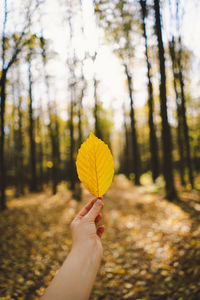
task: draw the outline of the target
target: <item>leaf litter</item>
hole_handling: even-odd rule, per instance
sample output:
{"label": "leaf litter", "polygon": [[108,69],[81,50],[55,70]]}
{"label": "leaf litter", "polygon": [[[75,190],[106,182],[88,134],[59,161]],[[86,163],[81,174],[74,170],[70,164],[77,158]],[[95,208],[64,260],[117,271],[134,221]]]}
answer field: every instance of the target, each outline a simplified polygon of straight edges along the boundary
{"label": "leaf litter", "polygon": [[[92,300],[105,299],[163,299],[196,300],[200,298],[200,214],[197,206],[200,198],[199,192],[182,190],[180,194],[181,198],[176,204],[166,201],[161,194],[149,192],[143,187],[134,187],[123,175],[115,176],[113,183],[104,198],[103,222],[107,228],[103,236],[104,254],[100,269],[90,299]],[[57,194],[53,196],[46,192],[39,194],[33,194],[9,201],[9,209],[0,214],[0,299],[38,300],[69,252],[71,245],[71,239],[69,225],[78,210],[92,197],[86,190],[82,189],[83,202],[79,203],[72,198],[71,194],[62,184]]]}

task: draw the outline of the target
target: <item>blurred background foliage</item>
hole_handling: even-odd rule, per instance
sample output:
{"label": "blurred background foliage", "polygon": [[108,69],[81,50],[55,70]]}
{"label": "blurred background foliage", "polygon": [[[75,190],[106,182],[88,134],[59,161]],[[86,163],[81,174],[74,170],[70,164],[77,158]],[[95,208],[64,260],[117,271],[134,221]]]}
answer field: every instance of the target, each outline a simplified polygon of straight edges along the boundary
{"label": "blurred background foliage", "polygon": [[133,1],[123,0],[96,0],[56,1],[44,0],[15,2],[4,0],[1,4],[1,77],[0,84],[1,94],[0,117],[0,167],[1,209],[6,208],[6,192],[8,188],[14,188],[15,196],[19,196],[28,191],[40,191],[49,185],[55,195],[59,181],[68,181],[68,187],[76,193],[78,182],[75,167],[75,161],[78,149],[91,130],[108,144],[114,154],[116,173],[123,173],[138,186],[141,182],[141,176],[146,173],[151,174],[153,183],[161,176],[164,180],[167,198],[173,201],[177,196],[177,188],[174,182],[174,174],[177,181],[188,188],[199,188],[200,156],[200,128],[199,67],[198,38],[194,27],[191,39],[193,43],[188,43],[193,24],[188,21],[189,16],[196,17],[199,10],[199,2],[179,0],[168,1],[138,0]]}

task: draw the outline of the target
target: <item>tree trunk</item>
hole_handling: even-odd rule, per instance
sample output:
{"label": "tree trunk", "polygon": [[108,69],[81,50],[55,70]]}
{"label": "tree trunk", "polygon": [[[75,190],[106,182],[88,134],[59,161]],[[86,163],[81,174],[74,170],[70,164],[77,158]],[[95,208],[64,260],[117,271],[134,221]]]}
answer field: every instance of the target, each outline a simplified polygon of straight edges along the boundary
{"label": "tree trunk", "polygon": [[49,131],[49,135],[51,143],[51,157],[53,164],[51,175],[52,181],[52,193],[56,195],[57,189],[57,187],[59,180],[58,176],[59,172],[60,159],[59,142],[59,127],[57,117],[56,109],[55,108],[55,112],[52,113],[50,94],[50,88],[49,83],[48,76],[46,72],[47,55],[46,46],[46,42],[42,35],[40,38],[40,42],[42,53],[43,65],[45,81],[47,97],[48,99],[48,104],[49,122],[50,122],[48,127]]}
{"label": "tree trunk", "polygon": [[177,120],[178,124],[177,125],[177,137],[178,143],[179,159],[179,168],[181,183],[184,187],[185,185],[185,181],[184,176],[185,172],[184,159],[184,150],[182,132],[183,127],[182,116],[182,109],[180,104],[180,100],[177,88],[177,78],[176,61],[175,48],[175,44],[174,37],[173,37],[171,42],[169,42],[169,51],[172,63],[173,81],[174,88],[176,99]]}
{"label": "tree trunk", "polygon": [[[82,98],[79,103],[78,118],[78,147],[80,147],[82,143],[83,138],[82,135]],[[83,91],[82,89],[82,93],[83,95]]]}
{"label": "tree trunk", "polygon": [[43,164],[43,156],[44,158],[43,148],[42,139],[43,141],[42,131],[41,127],[42,127],[40,120],[44,119],[43,118],[42,113],[42,108],[40,105],[40,116],[37,117],[37,124],[36,122],[37,128],[37,134],[39,138],[40,136],[39,142],[37,144],[37,150],[38,156],[37,154],[38,159],[37,159],[39,166],[38,179],[39,177],[38,187],[39,185],[40,190],[43,190],[44,177]]}
{"label": "tree trunk", "polygon": [[22,101],[21,97],[19,97],[18,112],[18,143],[19,149],[18,149],[19,169],[18,173],[19,175],[19,193],[23,195],[24,193],[24,171],[23,154],[23,141],[22,124],[22,114],[21,101]]}
{"label": "tree trunk", "polygon": [[70,178],[70,186],[71,190],[75,191],[75,180],[76,182],[75,173],[75,166],[74,153],[75,149],[74,132],[74,91],[74,87],[72,87],[71,95],[70,112],[69,128],[70,130],[70,160],[69,164]]}
{"label": "tree trunk", "polygon": [[178,60],[179,74],[179,78],[181,90],[181,106],[183,122],[184,135],[186,148],[186,158],[189,175],[190,185],[191,183],[192,188],[194,188],[194,181],[192,164],[191,155],[190,145],[189,136],[189,131],[187,121],[186,106],[185,102],[184,83],[182,68],[182,50],[181,39],[179,36],[179,45]]}
{"label": "tree trunk", "polygon": [[57,176],[56,181],[56,188],[57,190],[57,186],[60,180],[60,161],[61,163],[60,154],[60,138],[59,129],[59,125],[57,117],[57,113],[56,112],[55,119],[55,157],[54,161],[56,165],[56,172]]}
{"label": "tree trunk", "polygon": [[49,111],[50,115],[49,114],[50,119],[50,122],[48,128],[49,126],[49,134],[51,142],[51,157],[53,165],[51,170],[52,172],[52,193],[55,194],[56,194],[57,190],[58,178],[58,163],[56,139],[56,133],[55,129],[56,129],[54,125],[55,123],[53,119],[53,117]]}
{"label": "tree trunk", "polygon": [[[12,85],[13,105],[13,114],[12,118],[13,122],[14,146],[14,153],[15,177],[15,187],[16,185],[15,193],[16,197],[20,197],[19,196],[24,194],[24,179],[23,172],[24,174],[23,165],[23,144],[22,123],[22,109],[21,105],[22,99],[20,95],[20,82],[19,77],[20,79],[19,72],[18,71],[17,88],[17,105],[15,102],[15,91],[16,85],[14,84]],[[15,120],[15,116],[17,113],[17,123]]]}
{"label": "tree trunk", "polygon": [[[75,149],[74,130],[74,108],[75,104],[76,78],[75,71],[76,61],[75,52],[73,48],[73,58],[71,57],[70,56],[68,66],[70,71],[69,88],[71,93],[70,106],[69,121],[70,141],[70,152],[69,171],[70,187],[73,192],[75,190],[76,176],[75,164],[74,153]],[[72,22],[71,21],[72,15],[71,4],[69,3],[70,4],[69,9],[68,22],[69,26],[70,38],[70,42],[72,42],[73,34]]]}
{"label": "tree trunk", "polygon": [[83,108],[82,105],[85,92],[85,82],[83,74],[83,69],[82,72],[82,79],[81,77],[83,85],[83,86],[81,90],[81,95],[79,100],[78,115],[78,147],[80,147],[82,143],[83,139],[82,126],[82,112]]}
{"label": "tree trunk", "polygon": [[[84,77],[84,73],[83,69],[84,65],[84,61],[86,58],[86,52],[84,58],[81,62],[81,81],[83,85],[81,89],[81,95],[79,100],[78,115],[78,148],[80,147],[83,141],[82,123],[82,113],[83,107],[82,107],[84,95],[85,95],[86,86],[86,82]],[[84,26],[83,9],[83,5],[82,0],[79,0],[81,17],[81,29],[82,37],[85,38]],[[79,184],[79,182],[76,183]]]}
{"label": "tree trunk", "polygon": [[154,108],[153,93],[153,89],[151,71],[151,65],[148,52],[148,45],[146,29],[146,25],[145,21],[146,15],[146,0],[140,0],[141,9],[142,15],[143,35],[143,36],[145,40],[145,52],[147,67],[148,87],[148,99],[149,117],[148,121],[149,125],[150,135],[150,142],[151,162],[152,176],[154,183],[159,174],[159,161],[158,150],[158,146],[155,127],[154,124],[154,120],[153,116]]}
{"label": "tree trunk", "polygon": [[0,109],[1,107],[0,114],[1,117],[0,122],[1,120],[0,126],[1,124],[0,131],[1,129],[0,136],[0,180],[1,196],[0,194],[1,200],[1,208],[2,210],[6,208],[6,198],[5,194],[6,182],[6,168],[4,158],[4,152],[5,132],[5,110],[6,90],[6,81],[7,71],[3,69],[2,71],[1,82],[1,98]]}
{"label": "tree trunk", "polygon": [[132,78],[129,74],[128,67],[126,64],[124,64],[126,76],[127,76],[129,93],[130,103],[130,116],[131,124],[132,138],[133,164],[133,168],[135,176],[135,178],[134,180],[136,185],[140,185],[140,158],[139,149],[138,145],[136,128],[135,121],[135,113],[133,104],[132,87]]}
{"label": "tree trunk", "polygon": [[[81,81],[82,79],[83,86],[81,90],[81,94],[78,105],[78,147],[79,149],[81,145],[83,140],[82,127],[82,109],[83,111],[82,102],[84,97],[85,91],[86,85],[85,87],[85,82],[83,74],[83,65],[82,67],[82,76]],[[81,191],[81,185],[79,181],[77,181],[75,186],[75,190],[73,194],[73,195],[77,201],[81,201],[82,196]],[[83,64],[83,62],[81,63]]]}
{"label": "tree trunk", "polygon": [[58,171],[60,168],[61,159],[60,154],[60,132],[58,119],[57,114],[56,112],[55,119],[55,128],[56,144],[56,155],[58,162]]}
{"label": "tree trunk", "polygon": [[125,147],[123,155],[124,156],[123,158],[124,168],[124,172],[127,177],[129,177],[130,171],[129,163],[130,165],[129,158],[129,135],[127,126],[125,112],[125,108],[124,110],[124,123],[125,139]]}
{"label": "tree trunk", "polygon": [[52,116],[51,111],[49,108],[50,119],[50,123],[49,125],[51,142],[52,151],[51,149],[53,166],[52,171],[52,190],[53,194],[56,194],[57,190],[57,186],[59,181],[59,176],[60,158],[59,139],[59,126],[57,118],[56,108]]}
{"label": "tree trunk", "polygon": [[34,131],[35,131],[34,125],[33,112],[33,104],[32,87],[32,83],[31,64],[31,53],[29,59],[28,64],[28,68],[29,88],[29,129],[30,149],[30,167],[31,173],[30,190],[33,192],[37,191],[37,187],[36,170],[36,150],[35,139],[35,135]]}
{"label": "tree trunk", "polygon": [[160,71],[160,105],[162,124],[162,136],[163,158],[163,173],[165,181],[166,195],[167,199],[172,200],[176,198],[177,196],[174,184],[173,168],[172,155],[172,140],[170,128],[168,120],[167,106],[166,87],[165,63],[164,50],[162,36],[160,14],[160,7],[159,0],[154,0],[155,20],[157,40],[158,42],[159,57]]}
{"label": "tree trunk", "polygon": [[95,127],[95,135],[99,138],[101,139],[102,137],[100,128],[99,123],[98,107],[97,91],[97,81],[95,77],[94,80],[94,101],[95,99],[94,111]]}
{"label": "tree trunk", "polygon": [[[98,82],[96,78],[96,74],[94,74],[93,83],[94,81],[94,114],[95,126],[94,130],[95,128],[95,134],[98,138],[102,139],[102,133],[100,128],[99,119],[99,110],[98,99],[97,92]],[[96,51],[93,57],[92,56],[93,63],[94,63],[96,59],[97,54]]]}

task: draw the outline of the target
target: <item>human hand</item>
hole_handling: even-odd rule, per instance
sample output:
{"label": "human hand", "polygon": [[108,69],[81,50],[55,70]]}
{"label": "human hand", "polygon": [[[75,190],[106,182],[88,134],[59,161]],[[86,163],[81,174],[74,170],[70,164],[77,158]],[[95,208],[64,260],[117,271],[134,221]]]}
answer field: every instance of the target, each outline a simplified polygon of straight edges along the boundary
{"label": "human hand", "polygon": [[90,256],[90,253],[96,254],[99,261],[102,257],[103,252],[103,248],[101,242],[101,237],[105,229],[103,225],[98,227],[98,223],[102,218],[102,214],[99,212],[103,209],[104,205],[102,201],[102,197],[100,197],[92,200],[82,209],[71,223],[72,241],[72,250],[77,249],[78,251],[82,251],[86,250]]}
{"label": "human hand", "polygon": [[98,271],[101,258],[102,258],[103,250],[101,242],[101,237],[104,231],[104,226],[97,226],[102,217],[101,211],[104,205],[102,201],[102,197],[91,200],[81,211],[80,211],[71,224],[72,238],[72,248],[61,268],[52,281],[41,300],[50,300],[55,299],[62,300],[66,299],[81,300],[88,300]]}

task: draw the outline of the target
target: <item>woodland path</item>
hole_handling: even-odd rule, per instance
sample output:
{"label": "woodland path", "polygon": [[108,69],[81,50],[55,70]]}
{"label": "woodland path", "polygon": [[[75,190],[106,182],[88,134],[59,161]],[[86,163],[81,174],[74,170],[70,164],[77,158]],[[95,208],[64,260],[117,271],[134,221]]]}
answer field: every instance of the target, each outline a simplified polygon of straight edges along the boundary
{"label": "woodland path", "polygon": [[[100,270],[90,300],[105,299],[134,299],[141,300],[154,299],[181,300],[200,299],[200,193],[196,191],[181,191],[180,196],[181,200],[174,204],[163,199],[162,191],[151,185],[136,187],[122,176],[115,176],[114,182],[104,198],[103,222],[107,228],[103,236],[104,255]],[[33,194],[9,201],[9,209],[0,215],[0,299],[25,299],[34,300],[39,299],[51,279],[69,251],[71,244],[69,225],[75,214],[91,196],[83,189],[83,201],[79,203],[71,198],[71,194],[64,185],[60,185],[58,193],[54,196],[50,196],[49,191],[39,194]]]}

